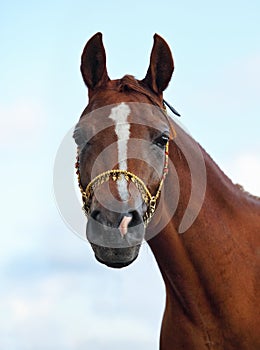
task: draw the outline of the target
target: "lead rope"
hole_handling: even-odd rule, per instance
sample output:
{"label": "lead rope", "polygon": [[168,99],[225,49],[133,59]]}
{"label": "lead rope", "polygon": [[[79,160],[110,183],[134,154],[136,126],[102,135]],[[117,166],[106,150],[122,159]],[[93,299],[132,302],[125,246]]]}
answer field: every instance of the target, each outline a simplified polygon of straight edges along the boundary
{"label": "lead rope", "polygon": [[181,117],[181,114],[176,111],[176,109],[165,100],[163,98],[163,103],[176,115],[179,117]]}

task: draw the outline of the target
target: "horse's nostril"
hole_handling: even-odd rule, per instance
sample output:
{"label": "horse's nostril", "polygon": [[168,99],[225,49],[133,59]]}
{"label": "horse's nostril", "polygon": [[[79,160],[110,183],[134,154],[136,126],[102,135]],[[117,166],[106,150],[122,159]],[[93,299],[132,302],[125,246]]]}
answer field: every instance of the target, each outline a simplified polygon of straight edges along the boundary
{"label": "horse's nostril", "polygon": [[99,210],[94,210],[91,212],[91,216],[94,220],[99,221],[101,215],[99,214],[101,214]]}
{"label": "horse's nostril", "polygon": [[142,218],[138,211],[135,210],[130,212],[126,215],[129,215],[133,218],[132,219],[129,224],[129,227],[133,227],[138,225],[142,223]]}
{"label": "horse's nostril", "polygon": [[124,227],[126,231],[126,229],[132,227],[132,228],[138,225],[142,224],[142,218],[140,214],[139,214],[137,210],[135,210],[127,212],[114,212],[103,208],[102,210],[98,209],[94,209],[91,213],[91,218],[95,221],[101,224],[110,227],[117,228]]}

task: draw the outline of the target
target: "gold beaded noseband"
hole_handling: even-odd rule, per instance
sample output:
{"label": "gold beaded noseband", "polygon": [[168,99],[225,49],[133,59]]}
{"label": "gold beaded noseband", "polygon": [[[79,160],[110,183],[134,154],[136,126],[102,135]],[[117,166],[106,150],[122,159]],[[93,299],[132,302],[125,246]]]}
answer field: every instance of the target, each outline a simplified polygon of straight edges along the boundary
{"label": "gold beaded noseband", "polygon": [[90,210],[91,202],[94,192],[97,187],[111,179],[116,182],[124,179],[128,182],[134,184],[141,194],[143,200],[147,206],[147,210],[143,216],[143,220],[145,227],[149,224],[153,216],[155,211],[158,198],[159,198],[164,181],[168,172],[168,170],[169,140],[165,146],[165,159],[162,177],[155,195],[152,195],[143,181],[139,177],[134,174],[130,172],[125,170],[115,169],[106,171],[98,175],[88,184],[84,190],[81,184],[80,171],[79,155],[77,156],[77,160],[75,164],[76,172],[78,179],[78,183],[82,196],[83,206],[82,208],[88,218],[90,214]]}

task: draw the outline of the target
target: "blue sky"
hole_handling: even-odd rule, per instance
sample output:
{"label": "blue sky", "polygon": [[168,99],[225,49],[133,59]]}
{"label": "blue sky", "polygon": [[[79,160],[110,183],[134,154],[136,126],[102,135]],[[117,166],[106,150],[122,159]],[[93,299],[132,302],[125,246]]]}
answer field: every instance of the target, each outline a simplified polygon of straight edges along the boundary
{"label": "blue sky", "polygon": [[206,1],[111,1],[94,2],[82,1],[2,1],[0,5],[0,86],[1,160],[1,206],[2,220],[0,258],[0,348],[4,350],[57,349],[68,350],[157,349],[160,324],[164,302],[164,286],[148,246],[144,245],[139,259],[131,266],[121,271],[108,269],[96,263],[88,245],[70,232],[58,213],[52,191],[52,172],[56,152],[63,137],[75,123],[87,102],[86,91],[79,72],[80,55],[86,41],[97,31],[102,31],[107,54],[108,71],[111,78],[117,78],[129,73],[141,79],[145,75],[155,32],[163,36],[171,47],[175,62],[175,73],[164,97],[182,113],[182,123],[235,182],[239,182],[252,192],[260,195],[259,173],[260,169],[259,111],[260,53],[259,1],[220,1],[213,3]]}

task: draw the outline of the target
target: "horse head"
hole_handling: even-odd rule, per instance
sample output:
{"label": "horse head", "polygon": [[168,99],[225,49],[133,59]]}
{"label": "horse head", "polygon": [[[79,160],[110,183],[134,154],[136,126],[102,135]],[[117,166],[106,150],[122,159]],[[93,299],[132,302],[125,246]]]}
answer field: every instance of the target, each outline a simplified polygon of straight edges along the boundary
{"label": "horse head", "polygon": [[153,217],[167,171],[168,153],[168,145],[171,134],[170,124],[165,113],[163,99],[163,92],[167,87],[172,75],[174,67],[173,59],[168,45],[159,35],[155,34],[149,67],[144,80],[138,80],[128,74],[121,79],[111,80],[108,75],[106,65],[106,56],[101,33],[96,33],[87,43],[83,51],[81,61],[81,72],[85,83],[88,89],[89,102],[74,130],[74,138],[78,146],[77,173],[85,211],[88,218],[86,234],[98,261],[112,267],[123,267],[128,265],[136,259],[141,244],[145,236],[145,229]]}

